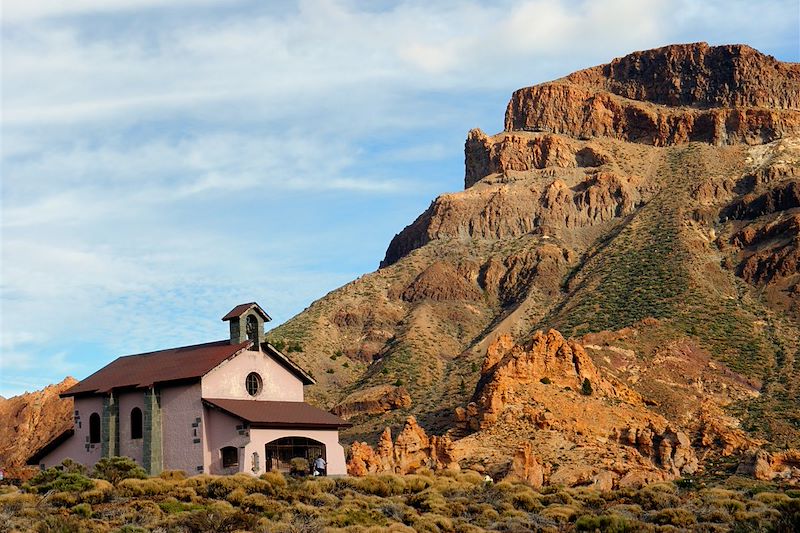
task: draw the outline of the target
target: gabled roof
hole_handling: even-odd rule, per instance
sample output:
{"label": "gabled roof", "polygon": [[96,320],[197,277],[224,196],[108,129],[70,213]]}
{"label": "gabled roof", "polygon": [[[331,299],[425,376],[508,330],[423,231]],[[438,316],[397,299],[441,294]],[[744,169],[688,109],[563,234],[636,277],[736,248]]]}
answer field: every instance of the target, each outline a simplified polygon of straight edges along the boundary
{"label": "gabled roof", "polygon": [[221,320],[224,321],[228,321],[241,316],[243,314],[253,308],[260,314],[265,321],[272,321],[271,317],[255,302],[240,304],[235,307],[224,316]]}
{"label": "gabled roof", "polygon": [[335,415],[312,406],[304,402],[247,400],[227,399],[203,399],[204,403],[250,423],[254,427],[285,428],[331,428],[348,427],[352,425]]}
{"label": "gabled roof", "polygon": [[156,383],[194,379],[201,377],[227,359],[247,348],[253,343],[249,341],[232,345],[229,340],[208,343],[120,357],[109,364],[62,393],[62,398],[87,393],[105,393],[117,388],[142,388],[151,386]]}
{"label": "gabled roof", "polygon": [[315,379],[308,373],[290,359],[276,348],[269,343],[262,343],[262,348],[265,352],[270,354],[285,368],[297,376],[306,385],[316,384]]}
{"label": "gabled roof", "polygon": [[60,445],[74,435],[74,428],[68,428],[58,435],[55,438],[39,449],[27,459],[26,464],[29,465],[38,465],[41,460]]}

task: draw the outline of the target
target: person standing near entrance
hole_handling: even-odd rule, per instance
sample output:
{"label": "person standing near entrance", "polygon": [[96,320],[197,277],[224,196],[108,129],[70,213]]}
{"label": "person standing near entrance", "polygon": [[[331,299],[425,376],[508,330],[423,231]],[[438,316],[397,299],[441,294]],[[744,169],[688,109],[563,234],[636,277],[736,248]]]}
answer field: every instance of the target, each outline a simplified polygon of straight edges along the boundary
{"label": "person standing near entrance", "polygon": [[314,462],[314,476],[326,476],[326,466],[327,466],[326,462],[320,454]]}

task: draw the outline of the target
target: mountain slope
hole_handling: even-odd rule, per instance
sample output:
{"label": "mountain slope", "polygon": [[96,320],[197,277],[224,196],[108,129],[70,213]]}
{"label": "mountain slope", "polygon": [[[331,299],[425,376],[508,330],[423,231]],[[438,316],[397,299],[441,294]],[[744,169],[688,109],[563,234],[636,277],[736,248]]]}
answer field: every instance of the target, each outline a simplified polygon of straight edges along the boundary
{"label": "mountain slope", "polygon": [[[742,427],[775,446],[800,445],[798,358],[800,279],[798,268],[800,133],[800,68],[741,45],[713,47],[700,43],[639,52],[552,82],[515,91],[506,112],[506,130],[494,136],[471,130],[465,145],[465,190],[436,197],[430,207],[391,241],[380,269],[334,291],[270,334],[273,339],[296,346],[298,359],[320,382],[308,395],[328,408],[347,409],[355,426],[345,437],[374,441],[385,424],[397,429],[410,413],[429,431],[440,433],[458,426],[455,413],[476,393],[487,348],[505,333],[524,345],[539,330],[554,328],[596,349],[586,349],[605,374],[614,375],[648,400],[647,409],[699,437],[692,418],[711,411],[730,428]],[[384,414],[359,415],[347,401],[362,390],[379,386],[407,390],[412,402],[387,407]],[[698,393],[681,400],[673,391],[688,379],[674,360],[684,360]]]}

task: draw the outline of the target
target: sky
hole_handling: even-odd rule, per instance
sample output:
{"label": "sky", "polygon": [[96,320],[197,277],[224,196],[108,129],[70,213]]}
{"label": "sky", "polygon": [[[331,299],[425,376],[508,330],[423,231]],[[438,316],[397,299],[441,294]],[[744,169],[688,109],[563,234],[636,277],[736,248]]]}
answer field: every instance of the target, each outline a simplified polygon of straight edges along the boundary
{"label": "sky", "polygon": [[463,145],[468,130],[476,126],[491,134],[500,132],[510,92],[639,50],[680,42],[745,43],[785,61],[800,61],[800,15],[797,1],[559,0],[449,1],[310,0],[297,2],[228,0],[2,0],[2,100],[0,192],[0,395],[7,397],[41,388],[71,375],[80,380],[118,356],[227,338],[227,327],[219,319],[236,304],[257,300],[272,316],[274,325],[284,322],[333,289],[377,268],[393,235],[415,219],[438,194],[463,189]]}

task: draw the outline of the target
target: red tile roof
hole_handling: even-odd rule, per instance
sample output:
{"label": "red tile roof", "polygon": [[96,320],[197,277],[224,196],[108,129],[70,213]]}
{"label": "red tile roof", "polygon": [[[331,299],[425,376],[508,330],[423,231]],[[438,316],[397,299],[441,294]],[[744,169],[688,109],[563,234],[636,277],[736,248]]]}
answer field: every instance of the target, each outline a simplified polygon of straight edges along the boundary
{"label": "red tile roof", "polygon": [[156,383],[175,381],[199,378],[227,359],[251,345],[251,340],[232,345],[228,340],[214,342],[120,357],[75,385],[61,394],[62,397],[73,396],[85,393],[106,393],[116,388],[135,387],[148,387]]}
{"label": "red tile roof", "polygon": [[240,316],[255,306],[257,312],[260,314],[265,321],[271,321],[271,317],[255,302],[250,302],[252,303],[247,303],[238,305],[231,310],[222,318],[222,321],[226,321]]}
{"label": "red tile roof", "polygon": [[229,414],[251,423],[255,427],[286,428],[290,427],[307,428],[329,428],[348,427],[352,425],[335,415],[312,406],[304,402],[270,401],[223,399],[203,399],[204,402]]}

